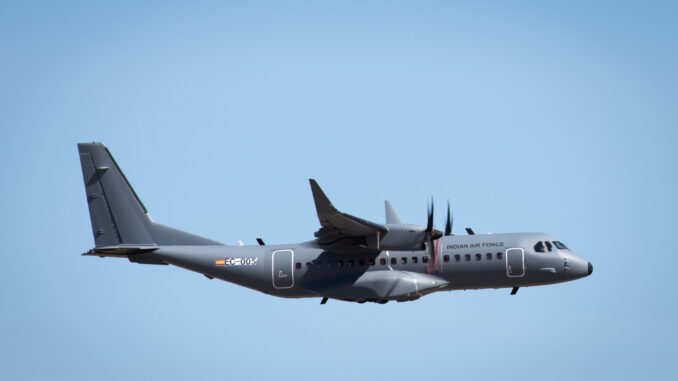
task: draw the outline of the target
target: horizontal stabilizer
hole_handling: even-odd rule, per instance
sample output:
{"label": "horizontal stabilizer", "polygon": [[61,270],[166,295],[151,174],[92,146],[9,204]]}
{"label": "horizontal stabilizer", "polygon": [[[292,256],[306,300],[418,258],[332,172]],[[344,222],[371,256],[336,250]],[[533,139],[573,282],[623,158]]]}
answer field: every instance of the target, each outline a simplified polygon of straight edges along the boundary
{"label": "horizontal stabilizer", "polygon": [[148,253],[152,252],[160,248],[156,246],[109,246],[107,247],[97,247],[82,255],[89,256],[108,256],[106,255],[115,256],[125,256],[137,254]]}

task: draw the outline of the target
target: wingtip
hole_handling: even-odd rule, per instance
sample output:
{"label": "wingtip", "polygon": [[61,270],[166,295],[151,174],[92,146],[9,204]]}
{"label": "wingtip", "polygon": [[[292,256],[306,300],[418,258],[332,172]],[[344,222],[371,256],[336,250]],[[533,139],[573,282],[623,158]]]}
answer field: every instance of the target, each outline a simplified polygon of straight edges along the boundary
{"label": "wingtip", "polygon": [[312,190],[314,194],[315,193],[318,192],[324,194],[324,192],[315,179],[311,178],[309,178],[309,182]]}

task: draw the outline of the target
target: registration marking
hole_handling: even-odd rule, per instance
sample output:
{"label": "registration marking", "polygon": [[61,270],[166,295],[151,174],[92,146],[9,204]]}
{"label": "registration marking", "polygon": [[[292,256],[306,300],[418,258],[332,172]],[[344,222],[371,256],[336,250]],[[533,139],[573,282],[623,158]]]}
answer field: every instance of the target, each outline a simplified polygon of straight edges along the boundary
{"label": "registration marking", "polygon": [[252,266],[257,264],[257,257],[240,257],[236,258],[228,258],[220,259],[216,260],[216,266]]}

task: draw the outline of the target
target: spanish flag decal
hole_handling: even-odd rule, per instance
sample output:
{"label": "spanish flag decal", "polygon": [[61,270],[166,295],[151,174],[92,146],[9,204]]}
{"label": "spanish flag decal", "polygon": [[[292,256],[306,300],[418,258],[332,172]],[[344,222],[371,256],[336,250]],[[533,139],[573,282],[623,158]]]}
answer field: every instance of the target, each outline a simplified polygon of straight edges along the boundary
{"label": "spanish flag decal", "polygon": [[219,259],[217,260],[216,261],[216,266],[224,266],[225,264],[225,260],[223,259]]}

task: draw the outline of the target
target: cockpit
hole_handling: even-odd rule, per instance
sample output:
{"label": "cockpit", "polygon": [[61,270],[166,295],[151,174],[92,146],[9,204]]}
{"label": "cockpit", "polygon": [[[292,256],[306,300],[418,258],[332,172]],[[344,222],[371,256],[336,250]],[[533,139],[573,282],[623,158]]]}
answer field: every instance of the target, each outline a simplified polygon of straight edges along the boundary
{"label": "cockpit", "polygon": [[540,241],[535,244],[534,248],[535,252],[540,253],[545,253],[553,251],[554,247],[559,250],[570,250],[566,245],[559,241]]}

